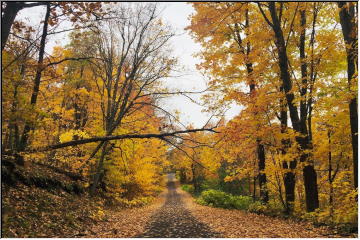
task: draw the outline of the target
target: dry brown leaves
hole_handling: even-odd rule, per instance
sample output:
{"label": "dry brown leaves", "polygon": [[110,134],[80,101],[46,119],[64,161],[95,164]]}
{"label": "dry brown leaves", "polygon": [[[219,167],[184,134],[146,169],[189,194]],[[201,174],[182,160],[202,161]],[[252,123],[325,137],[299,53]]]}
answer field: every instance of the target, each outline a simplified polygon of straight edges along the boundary
{"label": "dry brown leaves", "polygon": [[310,223],[304,222],[296,222],[293,220],[288,220],[261,215],[238,210],[230,210],[199,205],[194,202],[192,197],[187,193],[179,189],[178,191],[182,191],[184,197],[183,199],[191,213],[200,221],[210,226],[214,230],[220,233],[227,238],[322,238],[329,237],[334,238],[342,236],[331,233],[329,228],[324,227],[316,228]]}
{"label": "dry brown leaves", "polygon": [[4,191],[2,198],[2,212],[7,218],[3,222],[2,237],[70,237],[77,233],[79,230],[83,229],[97,222],[89,217],[98,204],[85,196],[81,197],[69,194],[63,191],[50,192],[46,190],[34,187],[29,187],[21,184],[17,184],[16,188],[10,188],[3,186]]}
{"label": "dry brown leaves", "polygon": [[[7,190],[3,192],[2,201],[2,209],[3,217],[6,216],[6,220],[2,230],[2,237],[110,237],[114,238],[125,237],[131,237],[143,232],[145,226],[149,220],[150,216],[159,208],[160,208],[165,200],[165,192],[150,205],[138,208],[126,209],[104,207],[104,202],[100,199],[96,199],[90,198],[86,195],[79,196],[62,191],[50,192],[46,190],[34,187],[29,187],[19,183],[15,188],[2,186]],[[99,209],[103,209],[104,217],[100,220],[94,217]]]}
{"label": "dry brown leaves", "polygon": [[81,237],[92,238],[126,238],[133,237],[143,232],[147,223],[149,222],[150,218],[156,210],[157,210],[164,204],[166,195],[166,190],[151,204],[143,207],[128,209],[119,209],[121,210],[110,209],[106,211],[106,220],[99,222],[83,235],[81,233]]}
{"label": "dry brown leaves", "polygon": [[[151,221],[151,216],[162,207],[166,199],[167,191],[165,191],[150,205],[132,209],[104,208],[104,217],[100,220],[92,217],[96,210],[105,205],[101,200],[92,199],[85,196],[75,196],[62,191],[52,193],[39,188],[31,188],[20,184],[15,188],[3,188],[2,205],[2,217],[7,219],[2,230],[2,237],[78,237],[97,238],[101,237],[112,238],[127,238],[137,236],[145,232],[145,228]],[[315,228],[311,223],[288,220],[255,214],[237,210],[230,210],[198,205],[189,194],[177,188],[179,194],[186,207],[197,220],[207,225],[215,232],[220,233],[222,237],[231,238],[309,238],[342,237],[335,234],[325,227]]]}

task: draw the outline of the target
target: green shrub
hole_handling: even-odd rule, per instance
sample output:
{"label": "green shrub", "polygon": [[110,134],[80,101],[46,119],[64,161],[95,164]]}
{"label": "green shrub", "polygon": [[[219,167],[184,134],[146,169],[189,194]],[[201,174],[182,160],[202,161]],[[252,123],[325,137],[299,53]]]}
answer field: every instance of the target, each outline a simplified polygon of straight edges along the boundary
{"label": "green shrub", "polygon": [[191,185],[185,184],[181,186],[182,190],[183,190],[190,193],[191,194],[195,193],[194,192],[194,188],[193,185]]}
{"label": "green shrub", "polygon": [[284,207],[280,200],[276,199],[270,199],[268,203],[267,204],[267,213],[273,215],[282,215],[282,214],[284,211]]}
{"label": "green shrub", "polygon": [[213,189],[218,190],[220,190],[220,186],[218,180],[213,180],[213,179],[211,180],[206,180],[202,183],[200,187],[202,191]]}
{"label": "green shrub", "polygon": [[249,206],[248,210],[249,212],[258,213],[266,213],[268,209],[266,205],[262,204],[260,201],[256,201],[252,203]]}
{"label": "green shrub", "polygon": [[247,196],[234,196],[218,190],[210,189],[212,190],[207,190],[202,192],[200,196],[197,200],[197,203],[204,205],[212,206],[217,207],[229,209],[236,209],[247,210],[249,206],[252,202],[252,198]]}
{"label": "green shrub", "polygon": [[209,205],[200,197],[196,199],[195,198],[195,202],[201,205]]}
{"label": "green shrub", "polygon": [[231,204],[230,195],[227,194],[221,191],[215,190],[205,190],[207,191],[203,191],[200,196],[207,205],[211,205],[216,207],[227,208],[231,208]]}
{"label": "green shrub", "polygon": [[264,204],[259,201],[257,201],[251,204],[248,209],[249,212],[259,213],[263,213],[269,215],[275,216],[276,215],[282,215],[282,214],[284,210],[283,206],[279,200],[275,199],[270,199],[267,204]]}
{"label": "green shrub", "polygon": [[231,196],[231,203],[233,206],[233,208],[243,210],[248,210],[249,207],[253,202],[252,198],[248,196]]}

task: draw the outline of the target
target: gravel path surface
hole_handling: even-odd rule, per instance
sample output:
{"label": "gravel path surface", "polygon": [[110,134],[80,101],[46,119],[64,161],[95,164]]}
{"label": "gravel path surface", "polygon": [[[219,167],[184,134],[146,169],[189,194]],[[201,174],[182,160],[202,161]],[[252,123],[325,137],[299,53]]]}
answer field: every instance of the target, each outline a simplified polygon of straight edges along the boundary
{"label": "gravel path surface", "polygon": [[165,204],[158,210],[155,213],[151,218],[149,224],[145,228],[145,232],[142,234],[136,236],[136,237],[163,238],[210,238],[221,237],[218,233],[213,231],[205,224],[201,222],[194,218],[190,212],[186,207],[182,199],[184,194],[183,192],[177,192],[177,185],[174,180],[174,176],[169,174],[168,191]]}

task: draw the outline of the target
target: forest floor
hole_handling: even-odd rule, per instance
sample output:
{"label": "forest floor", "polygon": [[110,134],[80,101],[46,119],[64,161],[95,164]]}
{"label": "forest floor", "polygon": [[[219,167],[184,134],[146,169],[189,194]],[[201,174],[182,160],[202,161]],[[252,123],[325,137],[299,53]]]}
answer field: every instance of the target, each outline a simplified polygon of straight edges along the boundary
{"label": "forest floor", "polygon": [[208,207],[196,204],[192,196],[178,187],[179,184],[171,176],[167,185],[167,188],[151,206],[121,211],[114,214],[107,223],[102,223],[96,226],[90,231],[94,233],[83,237],[135,237],[139,238],[143,237],[156,238],[160,237],[204,238],[214,238],[218,237],[229,238],[332,238],[345,237],[337,234],[327,227],[314,227],[310,222],[299,222],[288,219],[288,220],[250,213],[239,210],[232,210]]}
{"label": "forest floor", "polygon": [[255,214],[239,210],[230,210],[198,205],[190,194],[180,189],[178,183],[171,174],[166,190],[159,195],[152,203],[146,206],[134,208],[105,207],[101,200],[67,193],[63,191],[52,192],[42,189],[21,184],[3,191],[2,207],[10,207],[10,214],[2,214],[2,220],[7,217],[6,224],[3,224],[2,237],[76,237],[97,238],[164,237],[200,237],[205,238],[209,237],[240,238],[271,238],[275,237],[298,238],[307,238],[344,237],[325,227],[314,227],[311,223],[288,220]]}

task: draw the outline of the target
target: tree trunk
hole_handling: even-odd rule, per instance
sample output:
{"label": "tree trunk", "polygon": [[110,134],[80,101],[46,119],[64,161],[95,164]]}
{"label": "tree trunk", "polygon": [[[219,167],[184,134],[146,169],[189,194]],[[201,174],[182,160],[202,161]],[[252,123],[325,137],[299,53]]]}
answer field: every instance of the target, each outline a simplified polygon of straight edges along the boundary
{"label": "tree trunk", "polygon": [[197,193],[201,192],[200,191],[197,177],[196,173],[195,164],[196,163],[192,163],[191,167],[192,173],[192,183],[194,188],[194,192]]}
{"label": "tree trunk", "polygon": [[[285,192],[285,214],[291,214],[293,210],[293,206],[295,199],[295,177],[294,170],[296,167],[297,162],[298,161],[294,160],[290,162],[290,165],[287,161],[283,161],[282,165],[284,169],[288,172],[285,173],[283,178],[284,182]],[[280,99],[280,105],[281,113],[280,111],[281,132],[282,134],[286,133],[287,125],[287,115],[286,104],[283,99]],[[284,155],[286,154],[288,148],[290,143],[289,139],[282,139],[281,143],[282,145],[281,154]],[[279,92],[283,92],[283,87],[281,87]]]}
{"label": "tree trunk", "polygon": [[300,124],[301,132],[308,134],[307,133],[306,121],[307,113],[307,88],[308,78],[307,63],[305,49],[306,26],[306,12],[303,8],[303,10],[300,10],[300,24],[301,28],[299,46],[300,57],[301,69],[301,82],[300,97],[301,95],[300,104]]}
{"label": "tree trunk", "polygon": [[260,144],[258,140],[257,149],[258,159],[259,179],[260,197],[261,201],[265,203],[267,203],[269,199],[268,192],[266,186],[267,179],[266,178],[266,174],[264,173],[265,167],[265,154],[264,145]]}
{"label": "tree trunk", "polygon": [[306,165],[303,169],[303,175],[305,186],[306,199],[306,203],[307,211],[311,212],[315,211],[315,209],[319,208],[318,192],[317,183],[317,175],[313,166],[311,165]]}
{"label": "tree trunk", "polygon": [[46,2],[40,2],[30,3],[26,4],[25,2],[18,2],[20,1],[14,2],[10,1],[6,1],[6,6],[3,10],[2,8],[1,30],[1,50],[3,50],[7,42],[11,27],[19,11],[25,8],[28,8],[43,5],[50,4]]}
{"label": "tree trunk", "polygon": [[[11,119],[10,128],[10,149],[13,150],[17,149],[17,147],[19,143],[19,128],[17,123],[15,119]],[[15,115],[17,110],[17,106],[18,100],[17,101],[18,95],[17,97],[18,91],[18,85],[16,85],[14,91],[12,107],[11,112],[14,116]]]}
{"label": "tree trunk", "polygon": [[[17,150],[20,143],[20,133],[18,124],[16,119],[11,119],[10,122],[10,131],[13,131],[13,136],[12,134],[10,135],[14,137],[12,138],[10,143],[11,145],[11,149],[12,151],[16,151]],[[16,82],[14,88],[13,102],[12,105],[11,112],[13,116],[15,115],[17,110],[18,110],[18,88],[20,84],[19,82]],[[26,78],[25,77],[25,69],[26,71],[25,63],[22,63],[20,67],[20,74],[22,79]]]}
{"label": "tree trunk", "polygon": [[93,181],[90,190],[90,195],[93,196],[94,196],[97,188],[99,184],[102,174],[103,174],[104,160],[107,153],[107,148],[108,142],[105,142],[102,147],[102,150],[98,165],[96,169],[96,171],[93,177]]}
{"label": "tree trunk", "polygon": [[251,196],[252,195],[251,188],[251,178],[249,174],[248,177],[248,192],[249,190],[248,196]]}
{"label": "tree trunk", "polygon": [[[285,195],[286,208],[285,211],[286,214],[291,214],[293,210],[293,207],[295,199],[295,174],[292,172],[287,172],[284,177]],[[287,166],[286,168],[288,168]]]}
{"label": "tree trunk", "polygon": [[[351,88],[354,83],[358,66],[357,65],[357,54],[358,50],[357,35],[357,25],[356,20],[354,3],[339,2],[338,6],[340,9],[339,13],[340,17],[340,21],[342,28],[343,35],[346,47],[347,58],[347,62],[348,84],[350,92],[352,92]],[[357,96],[355,91],[353,98],[350,101],[349,105],[350,119],[351,133],[353,156],[353,164],[354,186],[356,189],[358,186],[358,135],[357,137],[358,129]]]}
{"label": "tree trunk", "polygon": [[[263,144],[261,144],[261,138],[256,138],[257,149],[258,167],[259,173],[258,177],[259,181],[260,195],[260,199],[263,203],[267,203],[269,199],[268,191],[266,186],[267,182],[266,174],[264,173],[266,165],[265,149]],[[251,102],[253,106],[255,106],[256,88],[256,84],[252,76],[253,72],[253,65],[249,58],[251,50],[251,45],[249,40],[246,45],[246,58],[246,66],[250,91]],[[245,15],[245,24],[246,28],[249,28],[249,14],[247,9]],[[238,33],[239,44],[242,43],[240,34]],[[254,117],[257,118],[258,113],[254,111]],[[256,127],[258,128],[261,126],[257,125]],[[239,47],[242,48],[242,46]]]}
{"label": "tree trunk", "polygon": [[3,50],[6,44],[8,37],[9,36],[11,27],[15,19],[17,14],[23,7],[23,3],[21,2],[12,2],[8,1],[7,3],[6,1],[6,7],[1,11],[3,12],[1,24],[1,50]]}
{"label": "tree trunk", "polygon": [[328,172],[328,179],[330,187],[329,192],[329,200],[330,212],[329,214],[332,219],[333,215],[333,185],[332,168],[332,160],[331,143],[331,134],[329,129],[328,132],[328,142],[329,146],[328,155],[328,163],[329,167]]}
{"label": "tree trunk", "polygon": [[252,197],[253,201],[256,201],[256,182],[257,176],[254,176],[253,179],[253,190]]}
{"label": "tree trunk", "polygon": [[187,183],[187,179],[185,170],[186,169],[182,168],[180,170],[180,183],[183,183],[181,184],[186,183]]}
{"label": "tree trunk", "polygon": [[301,147],[302,154],[300,158],[300,162],[305,162],[305,166],[303,169],[303,173],[306,197],[306,201],[307,211],[311,212],[320,206],[319,205],[317,186],[317,175],[314,168],[313,164],[309,158],[309,154],[303,152],[311,149],[307,135],[306,122],[299,118],[298,110],[295,104],[295,97],[292,91],[292,84],[288,67],[288,59],[286,50],[286,46],[280,22],[276,12],[275,2],[269,2],[269,9],[270,13],[273,23],[270,25],[273,29],[275,37],[275,42],[277,49],[279,61],[278,62],[280,70],[281,78],[286,96],[287,103],[293,128],[297,132],[302,134],[303,136],[295,138]]}
{"label": "tree trunk", "polygon": [[254,170],[253,185],[253,197],[252,195],[253,201],[256,201],[256,181],[258,177],[255,173],[256,161],[254,161]]}
{"label": "tree trunk", "polygon": [[[48,22],[50,15],[50,3],[47,3],[47,8],[45,16],[43,30],[40,43],[39,56],[37,64],[37,68],[35,77],[34,82],[33,90],[31,98],[31,106],[34,108],[37,102],[37,98],[39,91],[41,79],[43,68],[44,53],[45,53],[46,38],[48,33]],[[27,122],[26,121],[24,128],[21,140],[19,145],[18,151],[22,151],[26,148],[28,139],[28,135],[32,127],[31,128],[31,123]]]}

